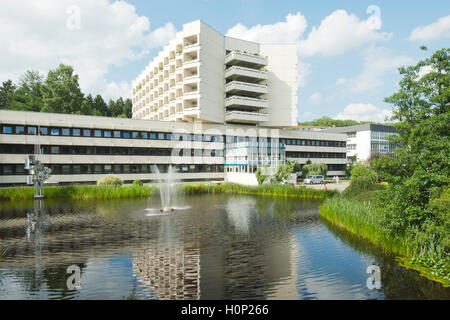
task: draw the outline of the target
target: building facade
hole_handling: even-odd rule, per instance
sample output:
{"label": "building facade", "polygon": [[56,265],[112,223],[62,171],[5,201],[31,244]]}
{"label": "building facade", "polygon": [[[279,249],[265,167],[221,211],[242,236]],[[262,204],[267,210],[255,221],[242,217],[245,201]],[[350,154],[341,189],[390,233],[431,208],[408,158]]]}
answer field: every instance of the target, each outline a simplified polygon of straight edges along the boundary
{"label": "building facade", "polygon": [[254,125],[265,127],[296,127],[297,110],[298,67],[297,48],[295,44],[262,44],[228,37],[223,35],[201,21],[197,20],[183,25],[183,29],[176,36],[140,74],[133,84],[133,118],[140,119],[187,122],[199,121],[222,124],[227,123]]}
{"label": "building facade", "polygon": [[[164,175],[170,165],[175,167],[176,179],[180,181],[226,181],[228,173],[242,172],[253,173],[259,165],[274,165],[287,159],[304,164],[308,161],[326,163],[329,169],[328,176],[345,175],[346,151],[346,136],[342,134],[318,132],[305,133],[288,129],[264,128],[244,125],[203,123],[199,122],[170,122],[74,115],[0,110],[0,186],[26,184],[28,173],[23,167],[28,155],[34,154],[37,144],[42,152],[39,156],[42,163],[51,168],[52,174],[47,183],[53,184],[76,183],[94,183],[108,174],[114,174],[126,182],[131,182],[136,179],[146,182],[158,181],[158,177],[155,171],[155,165]],[[232,150],[247,146],[247,152],[240,153]],[[258,159],[252,158],[254,154],[259,154]]]}
{"label": "building facade", "polygon": [[388,141],[388,136],[395,134],[397,134],[395,128],[387,125],[371,124],[363,124],[365,125],[360,125],[336,128],[326,130],[325,132],[342,133],[347,135],[347,158],[353,158],[359,161],[364,161],[368,159],[373,155],[379,154],[380,155],[392,155],[395,149],[395,145],[394,145]]}

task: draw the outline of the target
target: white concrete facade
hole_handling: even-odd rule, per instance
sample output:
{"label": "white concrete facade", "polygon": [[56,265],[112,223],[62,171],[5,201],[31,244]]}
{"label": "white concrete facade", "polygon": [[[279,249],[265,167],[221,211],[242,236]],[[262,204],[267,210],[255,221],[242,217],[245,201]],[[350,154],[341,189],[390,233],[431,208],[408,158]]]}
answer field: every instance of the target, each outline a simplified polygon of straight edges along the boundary
{"label": "white concrete facade", "polygon": [[173,121],[199,121],[215,123],[236,123],[249,124],[267,127],[294,127],[297,123],[297,89],[298,85],[297,74],[297,47],[293,44],[261,44],[224,36],[200,20],[183,25],[183,30],[177,33],[175,38],[154,58],[133,83],[133,118],[138,119]]}

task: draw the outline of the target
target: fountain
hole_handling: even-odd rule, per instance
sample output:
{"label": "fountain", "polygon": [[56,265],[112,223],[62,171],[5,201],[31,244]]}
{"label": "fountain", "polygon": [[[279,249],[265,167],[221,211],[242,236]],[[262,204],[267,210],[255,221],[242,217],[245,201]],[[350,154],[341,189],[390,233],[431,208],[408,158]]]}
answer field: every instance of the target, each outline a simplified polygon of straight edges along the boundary
{"label": "fountain", "polygon": [[153,208],[147,208],[148,213],[147,216],[164,215],[172,214],[176,211],[189,209],[191,207],[175,207],[174,204],[175,193],[174,190],[175,183],[174,174],[174,168],[170,165],[167,172],[166,179],[163,179],[161,173],[156,165],[154,167],[158,178],[160,195],[161,203],[161,207],[157,209]]}

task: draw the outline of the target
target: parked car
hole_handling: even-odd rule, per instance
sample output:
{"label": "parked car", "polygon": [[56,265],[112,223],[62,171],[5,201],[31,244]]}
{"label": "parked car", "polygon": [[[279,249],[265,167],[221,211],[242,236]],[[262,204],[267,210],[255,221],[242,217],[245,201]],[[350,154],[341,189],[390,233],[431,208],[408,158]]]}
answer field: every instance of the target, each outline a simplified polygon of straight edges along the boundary
{"label": "parked car", "polygon": [[307,184],[314,184],[318,183],[319,184],[323,184],[324,182],[324,176],[322,175],[311,175],[313,176],[309,176],[304,179],[304,183]]}

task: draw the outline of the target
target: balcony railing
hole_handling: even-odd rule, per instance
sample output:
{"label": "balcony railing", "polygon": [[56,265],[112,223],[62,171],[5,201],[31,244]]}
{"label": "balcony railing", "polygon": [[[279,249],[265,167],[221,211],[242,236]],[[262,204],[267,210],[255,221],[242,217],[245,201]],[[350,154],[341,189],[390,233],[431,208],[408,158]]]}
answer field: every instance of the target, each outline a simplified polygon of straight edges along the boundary
{"label": "balcony railing", "polygon": [[259,66],[265,66],[269,63],[267,57],[264,57],[258,54],[255,54],[243,52],[235,50],[231,52],[225,56],[225,64],[231,64],[234,62],[242,62]]}
{"label": "balcony railing", "polygon": [[251,78],[264,79],[262,80],[268,79],[268,72],[264,70],[257,70],[255,69],[238,66],[233,66],[225,70],[225,78],[236,76],[250,77]]}

